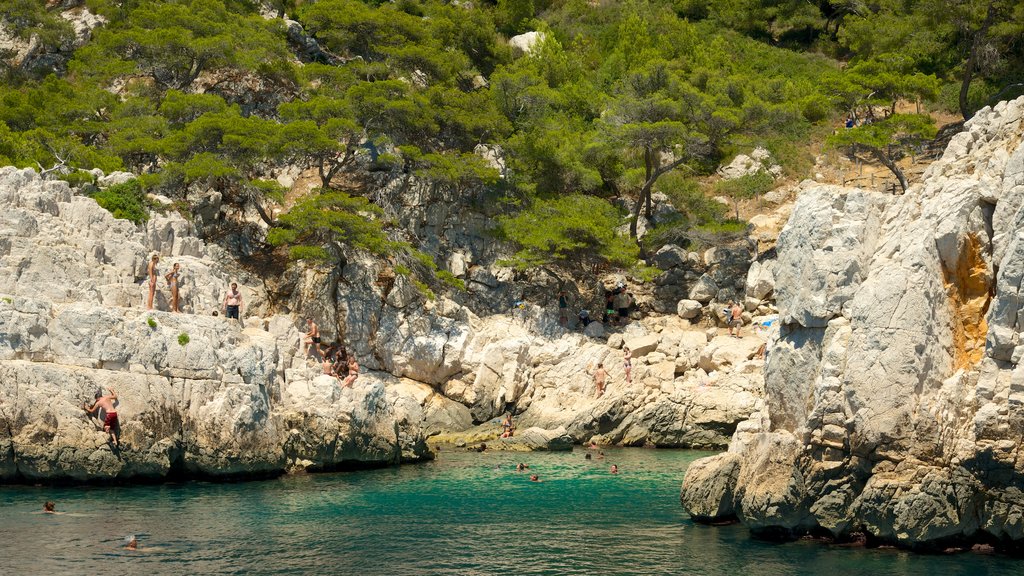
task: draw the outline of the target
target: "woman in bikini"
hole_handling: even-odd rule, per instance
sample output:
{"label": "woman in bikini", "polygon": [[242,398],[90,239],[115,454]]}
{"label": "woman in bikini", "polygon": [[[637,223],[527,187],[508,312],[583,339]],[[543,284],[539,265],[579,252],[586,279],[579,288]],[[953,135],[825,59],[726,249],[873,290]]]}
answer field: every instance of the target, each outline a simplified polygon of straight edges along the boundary
{"label": "woman in bikini", "polygon": [[627,384],[631,384],[631,371],[632,367],[631,360],[631,351],[627,346],[623,346],[624,360],[624,370]]}
{"label": "woman in bikini", "polygon": [[165,278],[169,286],[171,294],[170,311],[175,313],[180,312],[179,305],[179,288],[180,266],[178,263],[174,263],[172,271],[165,276]]}
{"label": "woman in bikini", "polygon": [[147,309],[153,309],[153,305],[156,291],[158,274],[157,265],[159,261],[159,256],[154,253],[148,266],[149,288],[147,302]]}
{"label": "woman in bikini", "polygon": [[351,386],[358,377],[359,371],[359,367],[354,355],[348,357],[348,374],[343,382],[343,386]]}

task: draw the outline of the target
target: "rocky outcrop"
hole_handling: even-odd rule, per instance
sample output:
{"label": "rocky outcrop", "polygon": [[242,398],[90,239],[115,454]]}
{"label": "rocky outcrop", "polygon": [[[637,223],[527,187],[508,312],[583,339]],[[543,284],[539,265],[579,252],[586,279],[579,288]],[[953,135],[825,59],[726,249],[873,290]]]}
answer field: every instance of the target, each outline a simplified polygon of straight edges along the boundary
{"label": "rocky outcrop", "polygon": [[683,484],[682,503],[697,520],[716,520],[735,516],[758,533],[787,536],[826,531],[841,539],[856,531],[909,547],[942,548],[979,540],[1014,548],[1024,541],[1024,462],[1018,446],[1024,430],[1024,384],[1021,283],[1024,252],[1024,148],[1021,144],[1023,98],[980,111],[950,143],[943,156],[902,196],[894,197],[864,190],[805,184],[779,241],[774,289],[782,321],[781,338],[768,354],[765,410],[739,425],[727,453],[693,464]]}
{"label": "rocky outcrop", "polygon": [[[339,466],[384,464],[430,457],[424,441],[428,418],[436,418],[455,403],[438,401],[435,394],[417,396],[391,375],[367,372],[350,388],[342,388],[336,378],[321,375],[298,356],[299,335],[290,316],[259,316],[267,310],[263,293],[251,276],[232,265],[221,249],[206,245],[192,235],[190,225],[177,215],[156,216],[143,228],[114,218],[90,199],[73,195],[65,182],[43,181],[34,171],[0,167],[0,318],[0,480],[157,478],[180,474],[217,476],[271,474],[291,469],[327,469]],[[166,272],[172,261],[182,264],[182,314],[167,313],[163,297],[157,299],[157,311],[144,309],[146,265],[150,253],[162,254],[161,272]],[[116,389],[123,444],[120,450],[107,444],[107,436],[81,408],[97,389]],[[228,281],[238,281],[245,299],[245,325],[215,316]]]}

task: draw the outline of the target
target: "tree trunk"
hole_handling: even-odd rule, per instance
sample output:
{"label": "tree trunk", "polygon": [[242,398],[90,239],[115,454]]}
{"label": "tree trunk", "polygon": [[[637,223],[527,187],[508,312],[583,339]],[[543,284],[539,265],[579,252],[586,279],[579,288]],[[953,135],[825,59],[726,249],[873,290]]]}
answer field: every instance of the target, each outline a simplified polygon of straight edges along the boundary
{"label": "tree trunk", "polygon": [[884,152],[880,149],[874,147],[860,144],[866,149],[881,163],[895,175],[900,184],[902,191],[906,191],[908,187],[908,182],[905,175],[896,163]]}

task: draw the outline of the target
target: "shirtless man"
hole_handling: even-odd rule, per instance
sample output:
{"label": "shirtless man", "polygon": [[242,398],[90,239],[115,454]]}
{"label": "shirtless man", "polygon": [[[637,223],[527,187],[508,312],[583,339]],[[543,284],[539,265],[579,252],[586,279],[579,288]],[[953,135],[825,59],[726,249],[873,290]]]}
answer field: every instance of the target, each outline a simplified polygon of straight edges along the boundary
{"label": "shirtless man", "polygon": [[223,309],[226,318],[239,320],[242,303],[242,296],[237,287],[237,283],[231,283],[230,288],[226,295],[224,300]]}
{"label": "shirtless man", "polygon": [[94,404],[90,407],[86,403],[83,407],[87,413],[91,415],[101,408],[105,411],[104,427],[104,431],[108,433],[113,444],[120,449],[119,435],[120,431],[118,416],[113,403],[118,399],[115,389],[109,388],[109,395],[104,396],[99,392],[96,393]]}
{"label": "shirtless man", "polygon": [[742,315],[743,309],[737,302],[732,302],[729,311],[729,334],[737,338],[740,338],[740,328],[743,324]]}
{"label": "shirtless man", "polygon": [[359,371],[359,367],[354,355],[350,355],[348,358],[348,374],[343,382],[343,386],[350,387],[358,377]]}
{"label": "shirtless man", "polygon": [[597,391],[596,397],[599,398],[603,395],[607,377],[607,373],[603,367],[603,363],[599,363],[594,374],[594,380]]}
{"label": "shirtless man", "polygon": [[312,319],[307,319],[307,331],[305,335],[305,342],[304,357],[308,356],[310,348],[314,348],[318,357],[321,355],[319,346],[320,342],[320,335],[318,327]]}

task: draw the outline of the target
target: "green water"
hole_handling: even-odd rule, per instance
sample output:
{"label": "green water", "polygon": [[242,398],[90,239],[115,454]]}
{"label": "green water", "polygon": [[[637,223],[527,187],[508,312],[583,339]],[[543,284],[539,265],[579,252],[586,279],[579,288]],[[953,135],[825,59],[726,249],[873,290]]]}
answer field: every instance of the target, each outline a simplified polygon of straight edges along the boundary
{"label": "green water", "polygon": [[[434,463],[362,472],[299,476],[267,481],[227,484],[192,482],[174,485],[76,488],[0,487],[0,575],[43,574],[552,574],[748,574],[752,575],[1015,574],[1024,564],[996,555],[921,556],[899,551],[832,548],[807,541],[780,545],[753,541],[741,527],[709,527],[692,524],[678,504],[678,487],[687,465],[704,452],[606,449],[607,458],[587,462],[579,450],[571,454],[528,454],[442,452]],[[512,468],[521,459],[544,481],[535,484]],[[135,552],[121,550],[125,535],[138,534],[142,548]],[[38,514],[47,499],[56,501],[60,515]],[[612,462],[623,471],[616,477],[607,472]]]}

